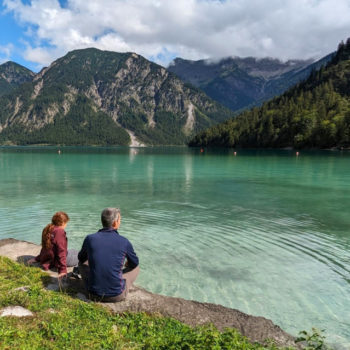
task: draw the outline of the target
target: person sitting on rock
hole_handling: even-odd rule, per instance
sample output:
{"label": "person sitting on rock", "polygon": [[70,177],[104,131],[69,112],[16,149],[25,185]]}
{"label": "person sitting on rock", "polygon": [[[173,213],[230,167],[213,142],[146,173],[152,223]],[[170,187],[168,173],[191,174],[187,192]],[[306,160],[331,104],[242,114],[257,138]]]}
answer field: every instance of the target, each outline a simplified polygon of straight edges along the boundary
{"label": "person sitting on rock", "polygon": [[59,211],[54,214],[51,220],[51,223],[44,228],[42,232],[42,248],[39,255],[33,259],[29,260],[28,263],[31,264],[35,262],[39,262],[44,270],[47,270],[51,268],[57,268],[59,279],[67,275],[67,266],[74,266],[78,265],[77,251],[72,249],[70,250],[67,249],[67,239],[65,229],[69,220],[69,216],[63,211]]}
{"label": "person sitting on rock", "polygon": [[97,301],[108,302],[117,302],[125,299],[131,286],[136,279],[139,273],[139,260],[129,240],[119,234],[117,230],[120,226],[121,222],[121,216],[120,209],[116,208],[105,208],[101,214],[101,219],[103,228],[93,234],[88,235],[84,240],[81,250],[78,255],[79,263],[79,270],[88,290],[90,299]]}

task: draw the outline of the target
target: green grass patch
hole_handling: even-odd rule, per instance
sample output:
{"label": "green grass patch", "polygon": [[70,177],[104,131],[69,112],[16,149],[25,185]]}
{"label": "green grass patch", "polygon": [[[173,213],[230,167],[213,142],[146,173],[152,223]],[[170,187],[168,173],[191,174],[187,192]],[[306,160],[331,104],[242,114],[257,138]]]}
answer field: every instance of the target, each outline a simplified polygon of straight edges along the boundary
{"label": "green grass patch", "polygon": [[[20,305],[35,313],[33,317],[0,317],[0,349],[167,349],[240,349],[244,350],[279,349],[273,345],[264,347],[258,344],[252,344],[235,330],[231,329],[220,332],[212,325],[192,328],[174,319],[142,313],[113,314],[103,307],[94,303],[87,303],[74,298],[64,293],[49,291],[43,288],[48,281],[48,276],[39,269],[19,264],[0,256],[0,307]],[[23,286],[27,286],[27,291],[13,290]]]}

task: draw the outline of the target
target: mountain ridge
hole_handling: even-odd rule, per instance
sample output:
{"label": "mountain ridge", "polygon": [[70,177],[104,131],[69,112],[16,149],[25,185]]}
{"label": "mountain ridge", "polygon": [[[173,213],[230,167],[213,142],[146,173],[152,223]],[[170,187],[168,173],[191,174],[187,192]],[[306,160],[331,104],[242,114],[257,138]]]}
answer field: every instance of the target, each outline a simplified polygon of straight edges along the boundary
{"label": "mountain ridge", "polygon": [[[196,88],[181,81],[178,77],[161,66],[149,61],[135,53],[118,53],[91,48],[71,51],[36,74],[31,82],[26,82],[10,93],[0,98],[0,104],[6,107],[0,113],[0,143],[27,143],[100,144],[117,144],[128,145],[133,138],[135,145],[149,144],[185,144],[194,133],[233,115],[232,112],[223,107]],[[102,124],[104,129],[114,129],[116,138],[109,134],[105,138],[101,133]],[[98,138],[93,136],[92,130],[100,130]],[[70,135],[64,135],[64,125],[67,125]],[[55,127],[61,132],[54,132]],[[82,138],[85,133],[85,142]]]}
{"label": "mountain ridge", "polygon": [[210,60],[203,60],[193,61],[177,58],[169,65],[168,69],[186,81],[200,88],[209,96],[236,112],[258,105],[282,93],[292,86],[306,78],[314,69],[318,69],[329,61],[334,53],[332,53],[315,62],[311,60],[289,60],[285,62],[274,58],[260,58],[248,57],[244,58],[236,57],[227,57],[216,61]]}

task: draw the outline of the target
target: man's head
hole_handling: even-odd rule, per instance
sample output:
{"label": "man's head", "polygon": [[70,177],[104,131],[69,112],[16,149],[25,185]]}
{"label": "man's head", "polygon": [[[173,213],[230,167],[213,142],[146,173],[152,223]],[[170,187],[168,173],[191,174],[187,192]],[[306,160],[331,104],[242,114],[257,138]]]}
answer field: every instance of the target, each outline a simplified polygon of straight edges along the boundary
{"label": "man's head", "polygon": [[118,229],[120,225],[121,216],[119,208],[106,208],[102,211],[101,216],[101,218],[102,224],[104,228],[111,228]]}

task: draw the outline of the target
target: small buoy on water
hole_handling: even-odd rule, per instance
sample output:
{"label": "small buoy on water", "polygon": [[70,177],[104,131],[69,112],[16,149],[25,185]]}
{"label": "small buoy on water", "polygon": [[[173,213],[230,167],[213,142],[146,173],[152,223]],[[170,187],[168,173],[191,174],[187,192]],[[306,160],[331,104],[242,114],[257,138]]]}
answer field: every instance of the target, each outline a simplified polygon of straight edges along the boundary
{"label": "small buoy on water", "polygon": [[297,156],[299,156],[299,152],[297,150],[296,155]]}
{"label": "small buoy on water", "polygon": [[204,151],[203,147],[202,149],[201,147],[200,152],[203,153]]}
{"label": "small buoy on water", "polygon": [[61,150],[59,149],[57,153],[60,154],[61,154]]}
{"label": "small buoy on water", "polygon": [[234,156],[237,156],[237,152],[235,150],[234,152]]}

